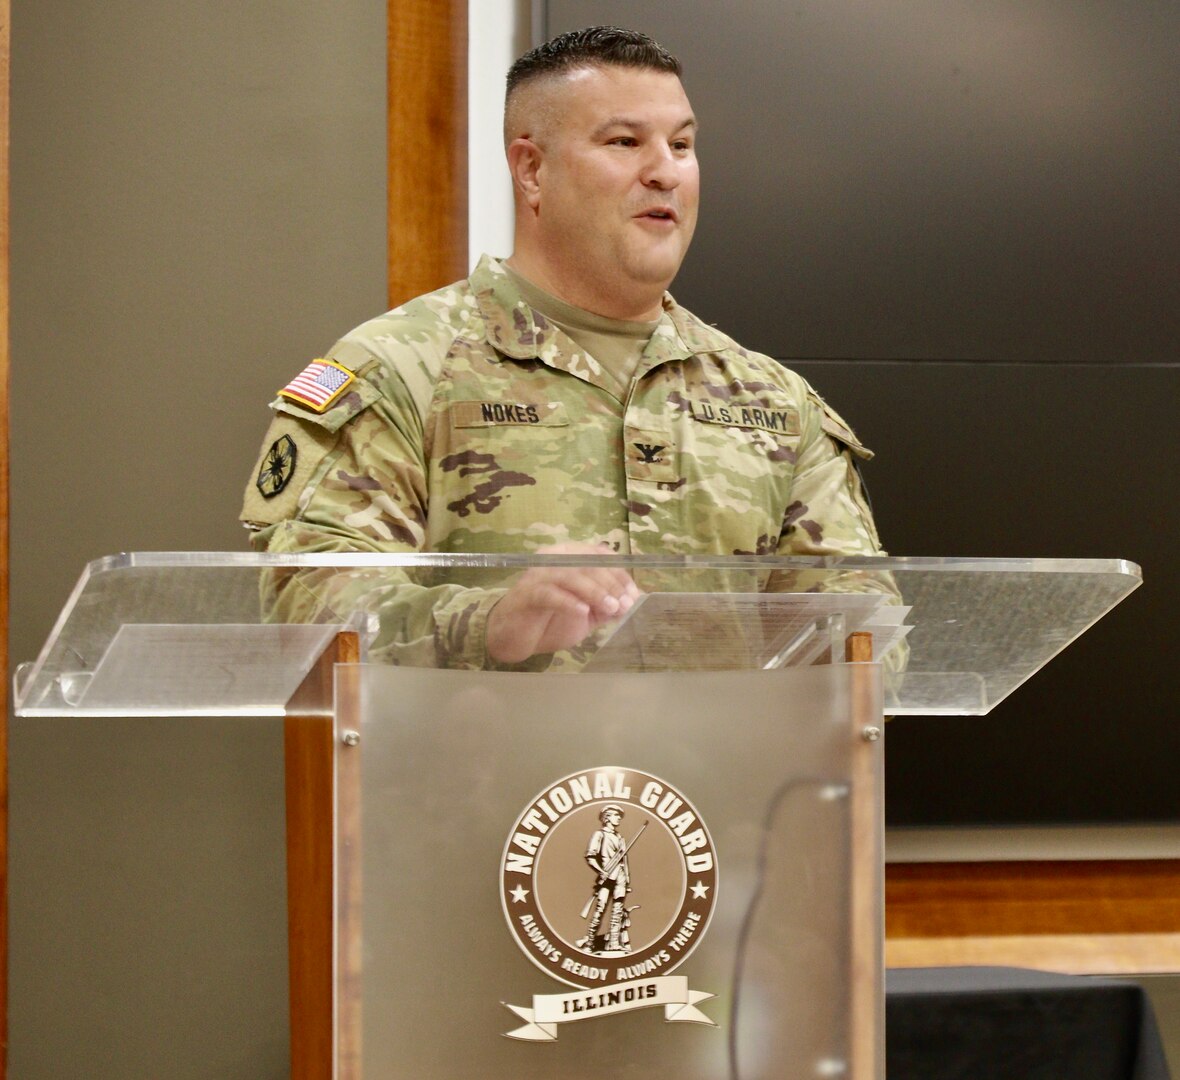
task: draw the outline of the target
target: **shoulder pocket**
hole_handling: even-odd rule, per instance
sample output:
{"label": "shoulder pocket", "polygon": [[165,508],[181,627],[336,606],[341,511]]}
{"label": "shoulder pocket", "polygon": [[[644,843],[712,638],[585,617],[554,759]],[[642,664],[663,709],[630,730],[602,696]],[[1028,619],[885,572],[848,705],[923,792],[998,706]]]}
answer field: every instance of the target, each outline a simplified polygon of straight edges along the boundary
{"label": "shoulder pocket", "polygon": [[364,378],[365,369],[362,369],[340,397],[322,412],[302,405],[285,397],[279,396],[270,406],[277,413],[290,416],[333,433],[362,411],[381,398],[381,392]]}

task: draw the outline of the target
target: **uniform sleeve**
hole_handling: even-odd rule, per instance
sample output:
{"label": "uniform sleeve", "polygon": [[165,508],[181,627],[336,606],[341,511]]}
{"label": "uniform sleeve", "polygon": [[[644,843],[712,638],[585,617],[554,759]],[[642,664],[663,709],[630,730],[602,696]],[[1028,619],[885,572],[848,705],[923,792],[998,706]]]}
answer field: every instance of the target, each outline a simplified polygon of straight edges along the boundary
{"label": "uniform sleeve", "polygon": [[[357,367],[357,382],[343,398],[322,413],[280,398],[253,477],[247,485],[242,518],[251,530],[254,549],[274,553],[406,553],[424,550],[427,513],[426,467],[419,410],[401,378],[385,375],[379,387],[365,377],[379,365],[360,363],[355,355],[346,358]],[[268,622],[343,622],[360,613],[372,634],[368,653],[374,660],[418,666],[484,667],[486,616],[503,591],[430,583],[431,572],[383,568],[286,568],[271,572],[263,581],[262,604]]]}
{"label": "uniform sleeve", "polygon": [[[812,556],[872,556],[888,554],[881,547],[873,515],[860,475],[859,462],[871,459],[873,455],[854,434],[851,428],[808,387],[806,417],[791,495],[777,554]],[[825,592],[879,593],[892,605],[904,603],[893,573],[849,570],[837,574],[802,571],[777,576],[772,587],[780,591],[806,591],[822,587]],[[885,657],[886,682],[899,677],[908,662],[908,646],[903,639]]]}
{"label": "uniform sleeve", "polygon": [[781,555],[883,555],[871,510],[864,492],[857,463],[872,457],[840,417],[809,389],[790,500],[784,520],[777,553]]}

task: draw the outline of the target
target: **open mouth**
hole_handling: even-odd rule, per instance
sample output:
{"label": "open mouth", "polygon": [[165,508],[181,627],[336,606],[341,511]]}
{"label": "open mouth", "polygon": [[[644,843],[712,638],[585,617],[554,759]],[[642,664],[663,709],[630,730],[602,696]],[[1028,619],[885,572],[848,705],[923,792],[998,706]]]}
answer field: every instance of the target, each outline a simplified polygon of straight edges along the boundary
{"label": "open mouth", "polygon": [[663,220],[675,222],[677,219],[675,213],[671,209],[662,207],[649,209],[637,216],[654,220]]}

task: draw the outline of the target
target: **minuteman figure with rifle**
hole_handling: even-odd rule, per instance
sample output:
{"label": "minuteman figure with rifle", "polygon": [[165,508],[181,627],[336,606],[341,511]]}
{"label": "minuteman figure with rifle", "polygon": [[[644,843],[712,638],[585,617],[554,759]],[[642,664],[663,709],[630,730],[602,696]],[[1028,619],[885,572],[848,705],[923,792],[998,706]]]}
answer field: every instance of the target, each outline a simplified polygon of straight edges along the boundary
{"label": "minuteman figure with rifle", "polygon": [[[585,858],[597,876],[592,894],[581,913],[582,918],[590,917],[586,935],[575,943],[578,948],[588,953],[625,953],[631,951],[626,929],[628,911],[624,900],[631,887],[627,855],[646,827],[646,821],[629,845],[619,832],[624,812],[618,804],[608,804],[598,813],[602,827],[591,836]],[[600,944],[601,925],[609,903],[610,915],[605,945]]]}

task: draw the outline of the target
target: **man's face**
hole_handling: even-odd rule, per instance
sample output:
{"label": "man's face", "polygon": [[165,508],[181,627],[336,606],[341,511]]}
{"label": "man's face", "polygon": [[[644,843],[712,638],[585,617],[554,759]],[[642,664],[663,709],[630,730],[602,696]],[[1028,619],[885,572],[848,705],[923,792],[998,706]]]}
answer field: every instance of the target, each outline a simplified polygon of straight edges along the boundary
{"label": "man's face", "polygon": [[557,270],[556,281],[576,283],[565,298],[586,305],[581,295],[625,295],[632,289],[662,292],[677,273],[695,230],[699,193],[699,173],[695,150],[696,123],[679,78],[667,73],[620,67],[578,69],[561,79],[552,91],[552,109],[538,139],[543,154],[537,174],[536,210],[539,242],[547,263]]}
{"label": "man's face", "polygon": [[617,829],[621,823],[622,817],[620,813],[616,811],[611,810],[604,813],[605,824],[613,828]]}

